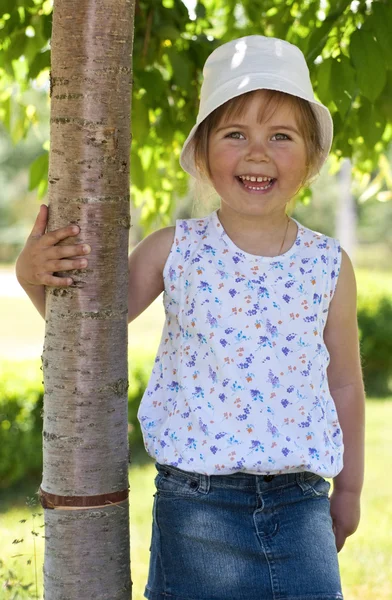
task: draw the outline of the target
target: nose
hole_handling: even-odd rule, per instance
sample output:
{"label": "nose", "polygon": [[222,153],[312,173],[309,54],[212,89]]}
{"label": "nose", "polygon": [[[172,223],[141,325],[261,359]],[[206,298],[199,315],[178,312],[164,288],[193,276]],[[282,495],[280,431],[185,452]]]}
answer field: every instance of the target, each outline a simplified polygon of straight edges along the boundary
{"label": "nose", "polygon": [[270,159],[268,151],[265,145],[262,141],[258,140],[253,140],[248,147],[248,151],[246,159],[249,161],[258,162],[269,162]]}

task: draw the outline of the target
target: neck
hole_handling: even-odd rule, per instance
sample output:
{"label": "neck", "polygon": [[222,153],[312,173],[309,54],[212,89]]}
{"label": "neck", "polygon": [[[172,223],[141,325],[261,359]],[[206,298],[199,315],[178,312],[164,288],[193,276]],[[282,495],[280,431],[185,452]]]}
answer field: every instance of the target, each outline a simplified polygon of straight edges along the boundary
{"label": "neck", "polygon": [[230,238],[239,248],[248,253],[263,256],[276,256],[285,252],[293,245],[296,235],[296,228],[283,209],[279,212],[264,216],[244,215],[222,205],[218,212],[218,217],[226,233]]}

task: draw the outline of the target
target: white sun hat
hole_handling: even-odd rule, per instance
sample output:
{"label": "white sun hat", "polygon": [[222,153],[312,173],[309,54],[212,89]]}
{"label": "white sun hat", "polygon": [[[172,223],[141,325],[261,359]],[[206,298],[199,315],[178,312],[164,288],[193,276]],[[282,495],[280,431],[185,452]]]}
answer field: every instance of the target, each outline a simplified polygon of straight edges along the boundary
{"label": "white sun hat", "polygon": [[233,98],[248,92],[260,89],[276,90],[299,97],[309,102],[318,121],[321,140],[322,153],[310,174],[311,178],[318,173],[328,156],[332,144],[333,124],[329,110],[315,99],[305,58],[299,48],[285,41],[276,38],[253,35],[240,38],[224,44],[213,51],[204,65],[199,112],[196,122],[184,144],[180,158],[180,163],[183,169],[195,178],[199,175],[194,159],[194,135],[201,122],[218,107]]}

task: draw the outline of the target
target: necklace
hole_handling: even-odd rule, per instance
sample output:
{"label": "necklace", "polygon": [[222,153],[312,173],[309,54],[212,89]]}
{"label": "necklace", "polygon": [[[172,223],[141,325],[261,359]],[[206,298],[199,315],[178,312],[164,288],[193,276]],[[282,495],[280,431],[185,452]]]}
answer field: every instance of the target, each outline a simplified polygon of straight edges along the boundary
{"label": "necklace", "polygon": [[283,240],[281,245],[279,251],[278,255],[280,255],[282,251],[286,238],[287,233],[290,221],[289,217],[287,215],[287,223]]}

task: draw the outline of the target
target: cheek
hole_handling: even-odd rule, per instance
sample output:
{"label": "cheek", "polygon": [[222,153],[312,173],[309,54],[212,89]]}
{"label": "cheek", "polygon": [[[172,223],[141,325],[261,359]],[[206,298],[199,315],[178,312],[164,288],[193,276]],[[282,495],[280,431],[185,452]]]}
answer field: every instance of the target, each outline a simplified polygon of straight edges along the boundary
{"label": "cheek", "polygon": [[230,173],[230,170],[235,167],[238,160],[238,153],[235,149],[231,148],[224,148],[212,148],[209,153],[209,162],[210,168],[212,173],[219,173],[221,174],[226,173]]}

